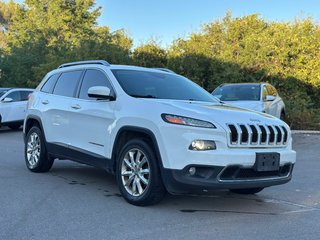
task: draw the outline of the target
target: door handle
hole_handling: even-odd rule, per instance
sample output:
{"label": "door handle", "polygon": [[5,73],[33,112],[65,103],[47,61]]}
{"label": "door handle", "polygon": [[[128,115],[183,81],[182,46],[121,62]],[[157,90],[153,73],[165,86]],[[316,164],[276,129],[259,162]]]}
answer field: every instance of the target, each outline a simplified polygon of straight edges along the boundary
{"label": "door handle", "polygon": [[43,99],[42,104],[46,105],[50,103],[49,102],[48,100],[44,100]]}
{"label": "door handle", "polygon": [[82,108],[81,107],[81,106],[77,104],[73,105],[70,107],[77,110]]}

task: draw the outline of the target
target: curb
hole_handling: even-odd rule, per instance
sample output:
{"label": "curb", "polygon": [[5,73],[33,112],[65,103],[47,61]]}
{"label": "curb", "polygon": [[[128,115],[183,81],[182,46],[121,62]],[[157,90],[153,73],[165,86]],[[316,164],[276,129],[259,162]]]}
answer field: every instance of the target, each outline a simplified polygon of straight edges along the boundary
{"label": "curb", "polygon": [[320,131],[314,130],[292,130],[292,132],[291,130],[292,134],[313,134],[317,135],[320,134]]}

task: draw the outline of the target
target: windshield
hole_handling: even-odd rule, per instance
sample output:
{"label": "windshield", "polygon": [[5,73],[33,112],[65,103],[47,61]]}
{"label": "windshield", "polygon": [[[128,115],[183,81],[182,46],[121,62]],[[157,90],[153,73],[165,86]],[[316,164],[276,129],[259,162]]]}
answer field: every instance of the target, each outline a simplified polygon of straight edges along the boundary
{"label": "windshield", "polygon": [[163,73],[150,72],[146,71],[128,70],[112,70],[113,73],[124,91],[129,95],[134,97],[147,98],[167,99],[184,100],[196,101],[213,102],[217,102],[217,100],[210,94],[202,88],[197,85],[191,81],[181,76]]}
{"label": "windshield", "polygon": [[224,85],[219,87],[213,91],[212,95],[218,98],[222,101],[259,101],[260,99],[260,94],[261,90],[260,85],[256,84],[233,84],[231,85]]}
{"label": "windshield", "polygon": [[5,93],[9,90],[0,90],[0,99]]}

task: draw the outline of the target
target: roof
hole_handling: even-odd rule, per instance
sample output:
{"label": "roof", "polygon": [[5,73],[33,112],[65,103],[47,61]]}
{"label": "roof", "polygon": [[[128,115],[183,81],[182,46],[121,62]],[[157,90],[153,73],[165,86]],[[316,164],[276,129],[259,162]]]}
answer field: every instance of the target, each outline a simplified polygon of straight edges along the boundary
{"label": "roof", "polygon": [[224,83],[226,84],[221,84],[220,87],[224,86],[237,85],[249,85],[258,86],[266,83]]}
{"label": "roof", "polygon": [[17,90],[29,90],[27,91],[31,90],[29,91],[34,91],[34,89],[26,88],[0,88],[0,91],[5,91],[14,90],[12,89]]}
{"label": "roof", "polygon": [[87,61],[81,61],[65,63],[61,65],[56,69],[50,72],[51,73],[58,72],[62,72],[58,70],[64,69],[70,67],[74,67],[74,69],[81,68],[84,66],[87,67],[94,65],[98,65],[106,67],[108,67],[111,69],[119,69],[147,71],[163,72],[170,73],[174,74],[175,73],[171,70],[166,68],[149,68],[136,66],[128,65],[112,65],[107,62],[108,61],[102,60],[89,60]]}

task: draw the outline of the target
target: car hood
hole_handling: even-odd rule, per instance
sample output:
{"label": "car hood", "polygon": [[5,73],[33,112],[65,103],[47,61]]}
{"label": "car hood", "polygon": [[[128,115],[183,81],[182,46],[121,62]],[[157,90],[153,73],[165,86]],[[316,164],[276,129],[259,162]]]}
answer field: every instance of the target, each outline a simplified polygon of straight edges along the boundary
{"label": "car hood", "polygon": [[242,108],[249,109],[256,111],[260,111],[264,110],[262,109],[263,107],[261,102],[259,101],[226,101],[225,103],[229,105],[230,105]]}
{"label": "car hood", "polygon": [[181,115],[185,116],[213,122],[217,123],[221,126],[226,126],[226,124],[239,124],[237,123],[246,124],[275,124],[284,125],[286,124],[279,119],[267,114],[233,106],[232,105],[215,103],[201,102],[180,101],[174,100],[161,100],[158,99],[154,100],[167,106],[166,110],[167,109],[171,109],[167,107],[170,106],[173,111],[165,113],[172,114]]}

